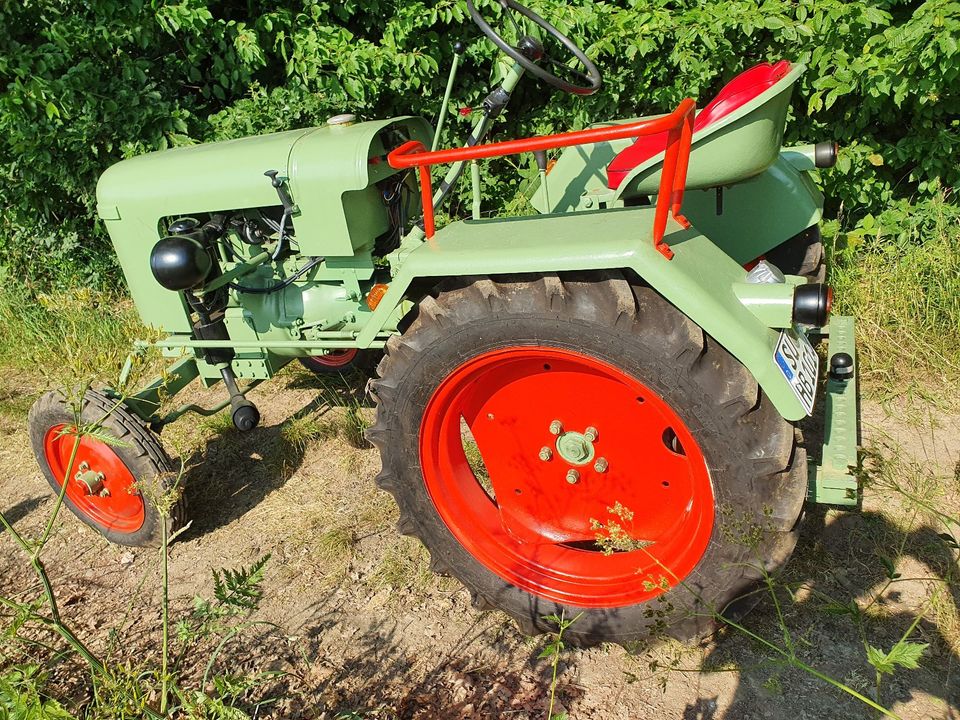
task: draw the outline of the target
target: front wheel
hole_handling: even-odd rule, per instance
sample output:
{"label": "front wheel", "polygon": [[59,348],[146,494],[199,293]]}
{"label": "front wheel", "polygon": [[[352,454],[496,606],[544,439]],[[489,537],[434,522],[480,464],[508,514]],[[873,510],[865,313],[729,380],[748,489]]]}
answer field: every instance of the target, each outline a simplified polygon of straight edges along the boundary
{"label": "front wheel", "polygon": [[399,502],[401,531],[419,538],[431,552],[433,566],[462,580],[480,607],[496,607],[513,616],[527,633],[551,629],[544,616],[579,617],[567,633],[576,642],[612,641],[629,645],[662,633],[685,639],[712,629],[719,613],[743,596],[763,573],[783,564],[796,542],[795,529],[805,495],[806,456],[795,446],[793,428],[779,416],[744,367],[652,289],[630,285],[621,275],[599,278],[476,279],[423,299],[417,316],[402,336],[392,339],[371,388],[378,401],[377,422],[367,436],[379,447],[384,468],[377,480]]}
{"label": "front wheel", "polygon": [[65,480],[64,503],[77,517],[114,543],[131,546],[157,546],[161,539],[161,523],[166,523],[170,535],[183,525],[185,518],[185,502],[181,495],[162,502],[167,507],[163,514],[157,509],[158,500],[167,488],[173,466],[162,445],[141,420],[115,401],[96,391],[89,390],[83,399],[80,414],[81,427],[89,431],[81,437],[74,456],[76,417],[61,392],[54,391],[41,396],[29,411],[29,426],[32,445],[38,462],[54,493],[58,495]]}

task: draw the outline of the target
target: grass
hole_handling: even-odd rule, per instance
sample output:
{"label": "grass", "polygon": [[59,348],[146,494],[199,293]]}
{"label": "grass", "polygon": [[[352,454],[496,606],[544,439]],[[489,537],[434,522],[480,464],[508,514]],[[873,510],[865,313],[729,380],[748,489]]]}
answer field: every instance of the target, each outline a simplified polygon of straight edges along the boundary
{"label": "grass", "polygon": [[281,436],[283,440],[302,452],[312,441],[331,439],[337,436],[337,424],[328,419],[319,418],[314,415],[294,416],[284,422],[281,428]]}
{"label": "grass", "polygon": [[[4,337],[0,347],[0,367],[17,370],[46,378],[50,384],[62,387],[75,386],[89,381],[116,384],[120,369],[135,340],[150,339],[154,334],[142,325],[131,300],[118,295],[81,288],[53,293],[37,293],[10,281],[0,284],[0,327],[4,327]],[[134,374],[136,378],[155,369],[157,353]]]}
{"label": "grass", "polygon": [[372,586],[376,588],[387,587],[394,590],[405,590],[414,595],[422,594],[434,580],[429,565],[429,553],[417,540],[403,536],[392,545],[383,549],[380,563],[370,579]]}
{"label": "grass", "polygon": [[0,717],[30,720],[35,718],[39,720],[73,720],[73,715],[57,701],[45,696],[46,677],[39,666],[31,664],[20,664],[8,667],[0,677]]}
{"label": "grass", "polygon": [[234,429],[231,413],[227,410],[216,413],[216,414],[201,418],[198,423],[199,427],[213,435],[219,435]]}
{"label": "grass", "polygon": [[329,561],[338,561],[349,560],[358,541],[356,530],[351,523],[332,527],[319,534],[310,545],[312,550],[322,559]]}
{"label": "grass", "polygon": [[0,429],[7,423],[13,426],[25,422],[34,399],[31,393],[18,389],[4,386],[7,380],[5,377],[0,383]]}
{"label": "grass", "polygon": [[874,393],[890,397],[912,391],[938,403],[960,391],[960,213],[953,197],[946,194],[907,209],[895,205],[877,218],[864,221],[856,231],[836,234],[827,244],[830,280],[835,289],[836,311],[856,316],[861,373]]}
{"label": "grass", "polygon": [[470,431],[466,426],[466,422],[462,422],[462,444],[468,465],[477,481],[491,499],[495,499],[495,492],[481,453]]}

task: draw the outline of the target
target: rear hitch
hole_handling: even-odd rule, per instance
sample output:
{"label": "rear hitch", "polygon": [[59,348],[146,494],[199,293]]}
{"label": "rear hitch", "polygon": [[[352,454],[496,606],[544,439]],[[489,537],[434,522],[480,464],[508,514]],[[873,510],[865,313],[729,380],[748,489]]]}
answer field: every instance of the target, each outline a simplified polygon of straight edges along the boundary
{"label": "rear hitch", "polygon": [[833,316],[822,334],[829,336],[828,345],[829,370],[826,381],[823,438],[820,464],[809,464],[809,479],[808,500],[815,503],[844,506],[858,506],[863,498],[857,475],[859,435],[859,406],[854,328],[854,318],[847,316]]}

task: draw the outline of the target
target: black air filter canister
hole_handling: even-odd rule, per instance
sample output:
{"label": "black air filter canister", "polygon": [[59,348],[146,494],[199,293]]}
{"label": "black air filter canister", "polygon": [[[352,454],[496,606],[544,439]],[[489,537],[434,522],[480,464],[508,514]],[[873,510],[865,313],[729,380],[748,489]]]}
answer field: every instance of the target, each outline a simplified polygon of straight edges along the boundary
{"label": "black air filter canister", "polygon": [[202,285],[212,270],[213,262],[204,244],[193,233],[166,237],[157,242],[151,252],[150,265],[153,276],[162,287],[174,291],[188,290]]}

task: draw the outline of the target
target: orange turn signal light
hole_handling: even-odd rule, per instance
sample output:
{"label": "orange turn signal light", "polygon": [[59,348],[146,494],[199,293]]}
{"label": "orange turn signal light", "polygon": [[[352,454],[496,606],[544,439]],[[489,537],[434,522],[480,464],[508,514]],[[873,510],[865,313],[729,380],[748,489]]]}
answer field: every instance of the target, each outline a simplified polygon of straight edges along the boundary
{"label": "orange turn signal light", "polygon": [[389,288],[388,284],[377,283],[370,290],[366,298],[366,303],[371,311],[375,310],[382,299],[387,292]]}

